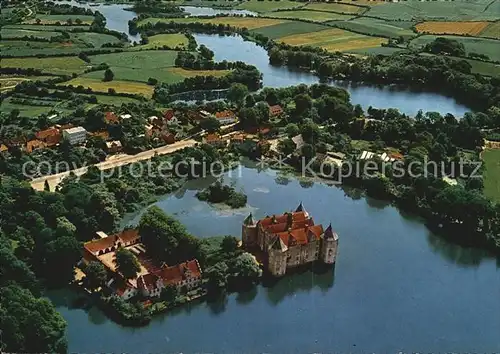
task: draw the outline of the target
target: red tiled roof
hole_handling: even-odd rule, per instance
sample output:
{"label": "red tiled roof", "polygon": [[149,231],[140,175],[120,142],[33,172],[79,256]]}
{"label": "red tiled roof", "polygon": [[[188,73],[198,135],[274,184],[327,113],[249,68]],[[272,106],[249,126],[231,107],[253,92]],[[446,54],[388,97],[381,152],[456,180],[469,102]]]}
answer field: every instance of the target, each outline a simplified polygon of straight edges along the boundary
{"label": "red tiled roof", "polygon": [[205,141],[208,142],[213,142],[221,140],[220,136],[217,134],[209,134],[205,137]]}
{"label": "red tiled roof", "polygon": [[403,159],[405,157],[402,154],[398,153],[391,153],[390,152],[389,157],[399,160]]}
{"label": "red tiled roof", "polygon": [[198,263],[196,259],[195,259],[170,267],[164,267],[155,274],[161,278],[165,286],[172,284],[173,285],[179,283],[187,277],[187,272],[188,270],[191,276],[197,278],[201,276],[201,270]]}
{"label": "red tiled roof", "polygon": [[118,123],[119,121],[119,119],[117,115],[113,112],[106,112],[105,115],[105,122],[108,123]]}
{"label": "red tiled roof", "polygon": [[47,145],[43,142],[39,140],[30,140],[32,141],[28,141],[26,147],[26,151],[27,153],[31,153],[34,150],[40,148],[45,148]]}
{"label": "red tiled roof", "polygon": [[269,107],[269,112],[270,110],[271,115],[277,115],[282,113],[283,111],[282,107],[279,105],[274,105]]}
{"label": "red tiled roof", "polygon": [[42,131],[40,131],[35,134],[36,138],[40,140],[44,140],[50,137],[59,136],[60,136],[60,132],[59,129],[53,127]]}
{"label": "red tiled roof", "polygon": [[218,119],[223,118],[227,118],[234,117],[235,114],[231,111],[229,110],[225,110],[223,111],[217,112],[215,113],[215,117]]}
{"label": "red tiled roof", "polygon": [[116,235],[119,239],[126,243],[132,242],[137,240],[139,237],[139,233],[138,229],[127,229],[125,230],[124,230],[119,234]]}
{"label": "red tiled roof", "polygon": [[148,273],[141,276],[137,279],[137,283],[139,288],[146,289],[150,291],[156,288],[156,284],[158,279],[157,275],[150,273]]}
{"label": "red tiled roof", "polygon": [[174,116],[174,112],[171,108],[170,110],[168,110],[163,113],[163,117],[168,121],[172,119]]}
{"label": "red tiled roof", "polygon": [[112,235],[105,238],[103,238],[96,240],[90,241],[84,244],[84,248],[93,253],[100,251],[113,246],[117,240],[117,236],[116,235]]}

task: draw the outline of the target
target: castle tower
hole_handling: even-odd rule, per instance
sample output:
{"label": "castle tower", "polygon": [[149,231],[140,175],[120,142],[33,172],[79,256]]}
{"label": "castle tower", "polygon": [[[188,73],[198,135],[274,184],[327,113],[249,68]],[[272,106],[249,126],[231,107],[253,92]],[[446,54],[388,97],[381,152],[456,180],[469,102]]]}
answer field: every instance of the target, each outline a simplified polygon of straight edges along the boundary
{"label": "castle tower", "polygon": [[335,263],[337,254],[338,244],[338,235],[333,230],[331,224],[330,224],[321,237],[321,243],[320,260],[327,264],[331,264]]}
{"label": "castle tower", "polygon": [[242,227],[242,240],[243,246],[244,248],[251,247],[257,245],[257,225],[253,217],[252,213],[250,213],[245,219],[243,222]]}
{"label": "castle tower", "polygon": [[275,236],[271,241],[268,252],[268,269],[271,274],[277,277],[285,275],[286,270],[287,266],[287,252],[288,248],[279,236]]}
{"label": "castle tower", "polygon": [[300,203],[296,210],[294,211],[297,212],[304,212],[305,216],[308,217],[309,217],[309,214],[305,209],[301,201]]}

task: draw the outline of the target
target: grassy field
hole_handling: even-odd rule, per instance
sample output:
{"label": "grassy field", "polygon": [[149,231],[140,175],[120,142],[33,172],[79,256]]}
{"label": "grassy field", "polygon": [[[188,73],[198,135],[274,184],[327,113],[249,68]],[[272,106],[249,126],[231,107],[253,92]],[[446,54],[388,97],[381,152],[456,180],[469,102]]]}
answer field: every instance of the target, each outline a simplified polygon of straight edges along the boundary
{"label": "grassy field", "polygon": [[125,81],[115,80],[108,82],[101,81],[103,80],[84,77],[79,77],[63,83],[61,85],[67,86],[66,85],[81,86],[90,88],[94,91],[99,92],[107,92],[110,87],[116,90],[116,92],[122,92],[136,94],[140,94],[146,97],[150,98],[152,95],[154,87],[143,83],[130,81]]}
{"label": "grassy field", "polygon": [[100,48],[103,44],[108,43],[117,43],[121,41],[117,37],[107,34],[98,33],[90,32],[83,32],[81,33],[70,33],[70,37],[72,42],[77,43],[81,43],[89,47]]}
{"label": "grassy field", "polygon": [[387,2],[383,4],[372,7],[366,14],[372,16],[379,17],[390,20],[427,20],[460,21],[494,20],[498,18],[500,9],[498,1],[487,9],[488,4],[493,2],[490,0],[478,0],[474,1],[456,0],[452,3],[448,1],[426,1],[411,0],[397,3]]}
{"label": "grassy field", "polygon": [[19,38],[27,36],[32,36],[36,38],[50,39],[51,37],[55,37],[61,35],[61,32],[47,31],[38,31],[22,29],[14,28],[7,28],[3,27],[0,32],[2,40]]}
{"label": "grassy field", "polygon": [[47,25],[25,24],[16,24],[14,25],[6,25],[2,27],[2,30],[7,29],[25,30],[38,31],[62,31],[83,30],[88,30],[89,28],[88,26],[80,25]]}
{"label": "grassy field", "polygon": [[2,41],[0,44],[0,48],[3,55],[16,56],[35,56],[39,54],[49,55],[66,54],[72,54],[76,55],[83,50],[88,50],[89,48],[80,43],[75,44],[71,43],[67,44],[59,43],[53,43],[30,41]]}
{"label": "grassy field", "polygon": [[300,10],[293,10],[289,11],[269,12],[264,14],[264,15],[273,17],[277,17],[287,19],[293,19],[306,20],[318,22],[324,22],[338,20],[349,20],[353,16],[340,14],[329,12],[316,11]]}
{"label": "grassy field", "polygon": [[52,76],[0,76],[0,92],[5,92],[11,90],[18,84],[25,81],[38,81],[36,80],[44,81],[51,78],[55,78]]}
{"label": "grassy field", "polygon": [[[227,75],[230,71],[222,70],[205,71],[201,70],[185,70],[181,68],[171,67],[153,68],[144,67],[140,68],[110,67],[113,71],[115,80],[140,82],[147,83],[149,78],[154,78],[162,82],[171,84],[182,81],[187,77],[202,76],[210,75],[217,76],[222,76]],[[83,78],[88,78],[98,80],[102,80],[104,77],[104,71],[95,71],[82,75]]]}
{"label": "grassy field", "polygon": [[306,9],[325,11],[337,12],[344,13],[357,14],[362,12],[367,9],[362,7],[347,4],[331,3],[316,2],[314,3],[310,3],[305,6]]}
{"label": "grassy field", "polygon": [[482,21],[470,22],[451,22],[433,21],[428,22],[423,22],[416,25],[416,28],[419,33],[440,34],[445,34],[468,35],[475,36],[481,33],[490,23]]}
{"label": "grassy field", "polygon": [[104,54],[89,56],[92,64],[106,63],[112,67],[137,68],[137,69],[148,68],[150,69],[168,67],[174,66],[177,55],[177,51],[165,51],[149,51],[127,52]]}
{"label": "grassy field", "polygon": [[272,26],[264,27],[252,30],[252,32],[258,33],[268,37],[274,39],[286,36],[295,35],[305,33],[314,32],[322,30],[328,29],[329,27],[319,24],[310,23],[306,22],[292,21]]}
{"label": "grassy field", "polygon": [[389,56],[396,53],[402,53],[406,51],[405,49],[390,47],[383,47],[379,46],[381,47],[373,47],[365,48],[353,49],[349,50],[349,53],[356,54],[358,54],[362,56],[373,55],[384,55]]}
{"label": "grassy field", "polygon": [[414,22],[387,21],[369,18],[358,18],[348,21],[341,21],[333,22],[331,23],[341,28],[369,35],[373,35],[391,38],[397,38],[401,36],[408,38],[415,36],[415,33],[410,29]]}
{"label": "grassy field", "polygon": [[45,58],[3,58],[1,63],[2,67],[23,68],[33,68],[42,70],[44,72],[56,74],[65,74],[70,75],[73,73],[82,73],[87,68],[88,64],[77,57],[49,57]]}
{"label": "grassy field", "polygon": [[155,18],[149,18],[139,21],[138,26],[140,26],[145,23],[151,23],[164,22],[168,23],[172,21],[180,23],[188,23],[192,22],[209,23],[229,25],[234,27],[241,28],[245,28],[252,29],[276,25],[281,23],[288,22],[286,20],[263,18],[253,18],[231,17],[216,17],[214,18],[177,18],[173,19]]}
{"label": "grassy field", "polygon": [[149,37],[149,43],[147,44],[138,46],[133,48],[133,50],[146,49],[153,49],[158,47],[160,48],[164,46],[171,48],[181,47],[185,47],[188,43],[188,39],[184,34],[178,33],[172,34],[160,34]]}
{"label": "grassy field", "polygon": [[282,0],[284,1],[265,1],[249,0],[251,1],[244,2],[236,7],[236,9],[243,9],[256,12],[260,12],[260,13],[278,10],[281,9],[291,9],[303,6],[304,4],[299,2]]}
{"label": "grassy field", "polygon": [[[471,37],[455,36],[441,36],[446,38],[456,40],[464,44],[467,53],[473,52],[486,55],[492,60],[500,60],[500,50],[498,50],[500,43],[500,41],[492,39]],[[414,39],[410,43],[410,47],[415,48],[420,48],[432,41],[439,36],[433,35],[425,35]]]}
{"label": "grassy field", "polygon": [[480,33],[480,36],[484,37],[488,37],[493,38],[500,39],[500,22],[494,22],[496,23],[492,23],[487,27]]}
{"label": "grassy field", "polygon": [[500,149],[488,149],[483,152],[483,160],[485,164],[486,168],[484,175],[484,191],[485,195],[498,202],[500,202]]}
{"label": "grassy field", "polygon": [[39,19],[41,24],[54,24],[59,21],[61,24],[67,23],[70,18],[74,25],[77,19],[82,20],[81,24],[86,24],[90,25],[93,21],[94,17],[86,15],[75,15],[71,14],[61,15],[48,15],[40,14],[33,18],[25,22],[31,24],[37,23],[37,19]]}
{"label": "grassy field", "polygon": [[388,41],[386,39],[377,37],[372,37],[345,31],[341,29],[328,29],[321,31],[297,35],[288,36],[280,38],[279,40],[287,44],[294,45],[308,45],[320,47],[332,52],[339,51],[346,51],[364,48],[380,47],[381,43]]}
{"label": "grassy field", "polygon": [[29,105],[14,103],[13,98],[9,97],[2,101],[1,110],[3,112],[9,112],[15,109],[19,109],[21,117],[35,117],[41,114],[46,114],[54,108],[50,106],[45,106]]}

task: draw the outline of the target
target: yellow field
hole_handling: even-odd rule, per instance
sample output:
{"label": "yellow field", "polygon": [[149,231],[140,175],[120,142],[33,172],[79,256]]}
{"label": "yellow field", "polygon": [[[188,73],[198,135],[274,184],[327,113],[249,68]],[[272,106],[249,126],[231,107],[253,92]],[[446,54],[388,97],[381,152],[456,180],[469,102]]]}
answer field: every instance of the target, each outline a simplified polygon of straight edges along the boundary
{"label": "yellow field", "polygon": [[289,21],[277,19],[260,18],[231,17],[217,17],[213,18],[175,18],[171,19],[157,18],[148,18],[138,22],[138,27],[146,23],[169,22],[188,23],[196,22],[203,23],[209,23],[229,25],[234,27],[241,28],[253,29],[275,25],[287,22]]}
{"label": "yellow field", "polygon": [[500,39],[500,22],[494,22],[496,23],[492,23],[485,28],[480,34],[480,36],[484,37],[488,37],[493,38]]}
{"label": "yellow field", "polygon": [[288,36],[280,38],[279,40],[287,44],[296,46],[305,45],[317,46],[333,52],[338,51],[345,51],[357,49],[377,47],[387,42],[387,39],[379,37],[371,37],[339,29],[329,29],[326,30],[309,33]]}
{"label": "yellow field", "polygon": [[179,75],[186,78],[188,77],[203,76],[212,76],[219,77],[224,76],[230,73],[232,71],[230,70],[188,70],[178,67],[173,67],[168,69],[168,71],[174,74]]}
{"label": "yellow field", "polygon": [[54,57],[38,58],[34,57],[24,58],[5,58],[1,60],[2,67],[25,68],[30,68],[39,69],[46,72],[57,74],[64,74],[81,73],[86,69],[89,64],[75,56],[76,57]]}
{"label": "yellow field", "polygon": [[174,33],[172,34],[160,34],[149,37],[149,43],[147,44],[134,47],[134,50],[145,49],[154,49],[154,48],[166,46],[170,48],[183,47],[188,44],[188,39],[184,34],[178,33]]}
{"label": "yellow field", "polygon": [[107,92],[109,88],[113,88],[117,92],[129,93],[134,94],[139,94],[143,95],[147,97],[151,97],[154,89],[154,87],[144,83],[129,81],[125,81],[115,80],[107,82],[96,79],[81,77],[79,77],[63,83],[61,85],[67,86],[68,85],[88,87],[97,92]]}
{"label": "yellow field", "polygon": [[358,6],[336,3],[330,3],[316,2],[314,3],[310,3],[304,8],[314,10],[329,11],[347,13],[353,13],[355,14],[361,12],[366,9]]}
{"label": "yellow field", "polygon": [[433,21],[429,22],[423,22],[416,25],[417,32],[423,33],[424,32],[432,34],[446,34],[469,35],[477,35],[483,31],[490,23],[488,22],[444,22]]}

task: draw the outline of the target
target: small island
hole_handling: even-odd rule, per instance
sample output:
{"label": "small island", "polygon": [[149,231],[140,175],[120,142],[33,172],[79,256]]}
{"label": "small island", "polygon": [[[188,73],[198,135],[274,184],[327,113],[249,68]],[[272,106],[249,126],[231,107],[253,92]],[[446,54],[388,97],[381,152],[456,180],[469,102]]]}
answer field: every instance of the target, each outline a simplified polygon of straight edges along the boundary
{"label": "small island", "polygon": [[206,189],[197,193],[196,196],[199,200],[208,202],[213,203],[223,203],[233,208],[240,208],[245,206],[247,202],[247,196],[243,193],[237,192],[233,186],[224,185],[222,180],[219,180],[213,184]]}

